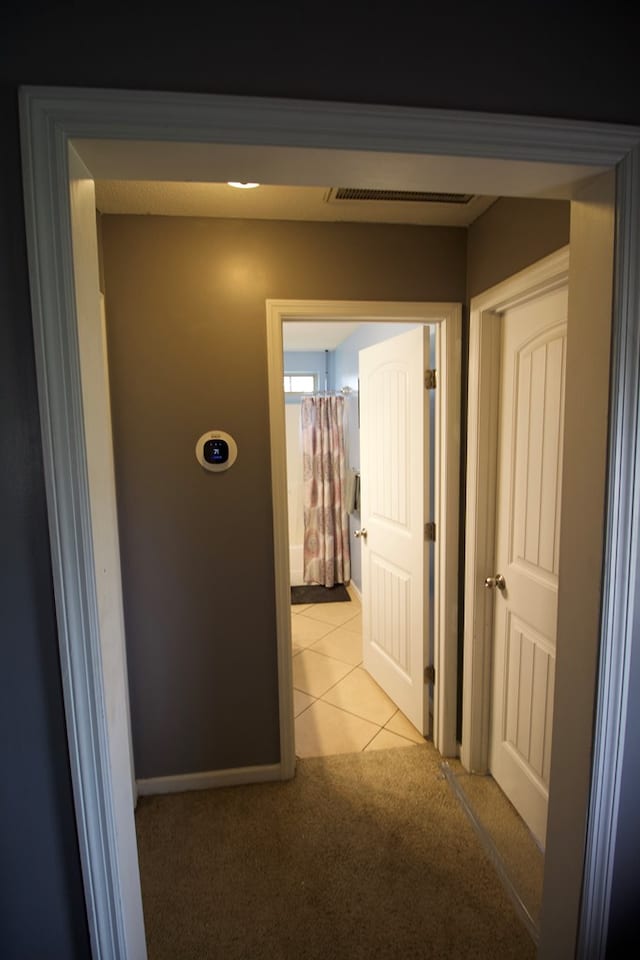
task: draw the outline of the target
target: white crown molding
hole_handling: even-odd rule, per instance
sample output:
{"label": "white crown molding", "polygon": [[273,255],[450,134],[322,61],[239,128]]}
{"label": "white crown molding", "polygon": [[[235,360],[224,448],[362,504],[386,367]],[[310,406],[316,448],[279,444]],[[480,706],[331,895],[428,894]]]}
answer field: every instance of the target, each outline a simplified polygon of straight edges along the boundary
{"label": "white crown molding", "polygon": [[601,124],[565,119],[505,115],[492,113],[269,98],[133,91],[24,86],[20,94],[34,116],[40,112],[48,119],[63,124],[69,137],[106,138],[112,135],[141,140],[235,143],[393,151],[610,166],[619,162],[640,138],[638,128],[614,124]]}
{"label": "white crown molding", "polygon": [[640,274],[640,148],[636,148],[619,166],[617,179],[616,260],[614,295],[616,310],[613,327],[608,491],[600,658],[588,838],[584,871],[583,898],[577,955],[580,960],[603,960],[607,955],[607,939],[624,756],[631,653],[640,643],[635,587],[640,557],[640,488],[636,480],[640,472]]}

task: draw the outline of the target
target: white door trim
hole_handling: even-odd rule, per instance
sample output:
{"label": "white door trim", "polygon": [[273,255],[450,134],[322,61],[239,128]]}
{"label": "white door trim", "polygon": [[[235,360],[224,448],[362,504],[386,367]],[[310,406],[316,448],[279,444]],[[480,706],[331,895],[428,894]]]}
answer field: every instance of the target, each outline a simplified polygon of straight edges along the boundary
{"label": "white door trim", "polygon": [[281,762],[284,776],[292,776],[295,768],[295,755],[292,689],[292,652],[291,641],[285,429],[283,383],[283,348],[282,323],[289,320],[386,322],[436,324],[436,358],[439,380],[436,393],[435,484],[436,523],[439,533],[436,543],[434,589],[434,655],[437,680],[434,691],[434,743],[443,756],[455,756],[457,752],[456,729],[457,650],[458,625],[457,608],[460,425],[461,304],[370,301],[267,300],[267,332],[272,490],[280,716]]}
{"label": "white door trim", "polygon": [[607,488],[598,683],[596,701],[591,788],[583,878],[582,901],[576,954],[579,960],[604,960],[607,954],[607,938],[617,830],[618,807],[621,793],[632,655],[637,658],[640,647],[640,620],[634,584],[640,562],[640,449],[640,145],[636,144],[616,167],[616,251],[613,294]]}
{"label": "white door trim", "polygon": [[493,628],[493,594],[484,587],[485,576],[492,575],[495,544],[499,393],[500,383],[500,313],[530,298],[552,290],[568,282],[569,248],[565,247],[472,299],[470,309],[467,454],[465,587],[463,722],[462,727],[461,762],[466,769],[479,773],[487,773],[489,756],[491,688],[491,659]]}
{"label": "white door trim", "polygon": [[[144,958],[144,946],[129,949],[127,944],[144,942],[141,914],[137,919],[127,918],[120,875],[124,867],[112,839],[120,831],[132,833],[133,811],[116,807],[113,777],[130,777],[129,747],[124,743],[110,754],[99,626],[96,614],[95,551],[91,521],[69,215],[68,147],[74,141],[91,175],[149,178],[150,162],[156,176],[188,179],[196,169],[205,180],[214,145],[236,145],[236,160],[246,152],[245,171],[260,155],[262,181],[273,156],[290,159],[286,183],[325,183],[328,170],[340,169],[361,185],[541,196],[545,188],[570,198],[573,183],[600,170],[617,168],[616,290],[614,299],[612,383],[616,385],[611,411],[600,684],[590,695],[598,707],[590,820],[580,815],[573,826],[587,838],[587,867],[582,899],[581,949],[595,959],[606,936],[618,799],[621,787],[629,662],[632,648],[640,646],[640,627],[634,626],[634,596],[622,586],[636,558],[640,491],[633,485],[640,468],[638,437],[638,317],[640,316],[640,129],[624,125],[466,112],[192,94],[24,86],[19,92],[27,244],[52,563],[72,781],[93,956],[109,958]],[[575,918],[565,915],[562,905],[544,901],[541,940],[546,927],[575,941]],[[591,716],[576,725],[590,737]]]}

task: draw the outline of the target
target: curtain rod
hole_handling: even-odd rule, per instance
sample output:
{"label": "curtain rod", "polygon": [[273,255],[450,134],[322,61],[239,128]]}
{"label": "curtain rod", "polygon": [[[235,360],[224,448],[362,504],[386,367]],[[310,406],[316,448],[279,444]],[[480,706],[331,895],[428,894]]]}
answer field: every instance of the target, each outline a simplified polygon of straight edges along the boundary
{"label": "curtain rod", "polygon": [[335,390],[325,390],[317,391],[312,394],[303,394],[303,396],[313,397],[333,395],[340,396],[338,395],[347,396],[355,392],[353,388],[349,386],[344,386]]}

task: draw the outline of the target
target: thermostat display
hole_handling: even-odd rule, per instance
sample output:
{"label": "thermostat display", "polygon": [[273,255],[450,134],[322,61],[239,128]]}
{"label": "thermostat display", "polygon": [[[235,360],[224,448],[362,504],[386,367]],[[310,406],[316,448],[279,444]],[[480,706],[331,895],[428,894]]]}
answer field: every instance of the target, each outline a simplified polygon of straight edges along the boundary
{"label": "thermostat display", "polygon": [[226,470],[233,465],[237,456],[237,445],[231,436],[223,431],[214,430],[204,434],[197,440],[195,451],[197,460],[203,468],[209,471],[217,472]]}
{"label": "thermostat display", "polygon": [[229,457],[229,445],[224,439],[209,439],[204,443],[203,450],[204,459],[210,464],[222,464],[226,463]]}

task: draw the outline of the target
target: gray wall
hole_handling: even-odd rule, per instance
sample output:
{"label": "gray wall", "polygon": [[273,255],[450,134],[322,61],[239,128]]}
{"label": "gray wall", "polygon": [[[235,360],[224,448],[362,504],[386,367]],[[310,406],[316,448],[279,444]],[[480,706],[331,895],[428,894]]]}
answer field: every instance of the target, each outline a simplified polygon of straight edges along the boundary
{"label": "gray wall", "polygon": [[570,203],[563,201],[511,198],[500,198],[480,217],[470,227],[468,233],[468,259],[467,280],[468,294],[470,298],[498,283],[536,261],[553,252],[569,242]]}
{"label": "gray wall", "polygon": [[[244,8],[216,7],[208,20],[182,3],[180,12],[153,10],[152,31],[148,11],[132,0],[119,12],[113,3],[98,14],[86,6],[71,9],[25,0],[20,4],[4,4],[0,16],[0,317],[0,491],[2,542],[0,609],[4,612],[0,686],[3,777],[0,792],[0,836],[4,891],[0,909],[0,940],[5,958],[86,958],[89,954],[64,727],[44,495],[22,203],[17,98],[19,84],[40,84],[241,94],[501,112],[640,124],[640,100],[637,93],[637,11],[631,6],[601,15],[582,8],[577,19],[571,4],[554,4],[553,29],[537,7],[528,15],[522,7],[493,18],[475,4],[458,4],[449,14],[426,5],[412,12],[410,31],[402,18],[360,17],[353,25],[342,9],[339,30],[318,30],[317,9],[297,4],[293,18],[266,7],[247,17]],[[640,738],[629,739],[625,754],[629,803],[620,811],[619,848],[640,859],[634,806],[640,787],[637,762]],[[640,677],[633,675],[629,704],[640,700]],[[425,50],[425,39],[436,27],[438,40]],[[331,5],[322,8],[332,20]],[[526,34],[527,43],[512,42]]]}
{"label": "gray wall", "polygon": [[[278,761],[279,757],[265,310],[266,298],[464,301],[467,233],[462,229],[370,225],[102,216],[102,232],[109,356],[135,765],[138,779]],[[197,436],[213,427],[226,430],[238,441],[238,461],[228,473],[210,475],[197,466],[193,451]]]}
{"label": "gray wall", "polygon": [[[568,243],[569,239],[570,204],[564,201],[551,201],[535,199],[500,198],[469,227],[467,251],[467,307],[473,297]],[[466,471],[467,374],[468,368],[468,308],[465,312],[465,328],[462,340],[462,361],[461,434],[462,438],[461,461],[461,490],[465,489]],[[461,629],[458,644],[458,706],[457,729],[460,738],[462,720],[463,640]],[[459,592],[458,601],[461,619],[464,614],[464,576],[459,577]],[[460,507],[460,530],[464,530],[465,518],[465,500],[462,496]],[[458,570],[464,571],[464,543],[461,538]]]}

